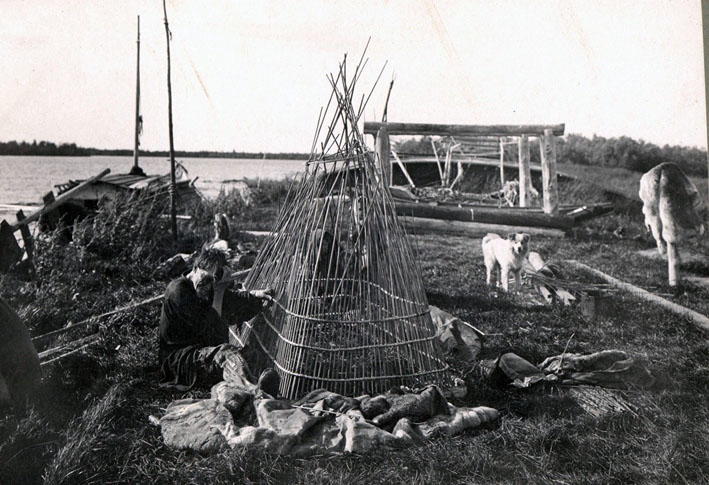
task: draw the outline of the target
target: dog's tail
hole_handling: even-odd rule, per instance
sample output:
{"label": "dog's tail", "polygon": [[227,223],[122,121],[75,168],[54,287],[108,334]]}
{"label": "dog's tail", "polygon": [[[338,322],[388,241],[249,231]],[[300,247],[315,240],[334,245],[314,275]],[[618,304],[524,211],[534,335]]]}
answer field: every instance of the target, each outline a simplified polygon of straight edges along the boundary
{"label": "dog's tail", "polygon": [[499,239],[501,238],[498,234],[492,233],[488,233],[482,240],[482,246],[484,246],[490,241],[495,239]]}

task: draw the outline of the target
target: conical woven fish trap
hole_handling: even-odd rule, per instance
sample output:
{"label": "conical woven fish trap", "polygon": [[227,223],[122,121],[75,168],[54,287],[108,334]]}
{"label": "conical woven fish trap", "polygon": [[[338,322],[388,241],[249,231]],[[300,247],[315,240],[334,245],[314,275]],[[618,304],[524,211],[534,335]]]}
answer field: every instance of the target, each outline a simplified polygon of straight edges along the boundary
{"label": "conical woven fish trap", "polygon": [[[420,274],[410,245],[396,217],[393,200],[371,151],[367,150],[357,126],[358,115],[351,106],[352,87],[346,86],[341,65],[340,77],[331,80],[338,107],[319,154],[311,156],[302,180],[292,186],[272,234],[265,243],[245,283],[246,288],[274,288],[274,300],[261,315],[243,326],[240,340],[246,344],[261,347],[281,376],[280,394],[295,399],[312,389],[323,388],[346,395],[383,392],[396,385],[414,386],[445,381],[447,368],[438,344]],[[324,154],[330,144],[334,153]]]}

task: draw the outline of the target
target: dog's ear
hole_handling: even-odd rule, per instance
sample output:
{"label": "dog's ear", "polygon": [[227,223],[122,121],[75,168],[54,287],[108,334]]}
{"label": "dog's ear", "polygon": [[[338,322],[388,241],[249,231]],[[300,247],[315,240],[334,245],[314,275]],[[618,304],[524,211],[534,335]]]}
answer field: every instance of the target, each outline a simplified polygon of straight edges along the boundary
{"label": "dog's ear", "polygon": [[522,241],[525,243],[529,243],[530,239],[531,241],[531,237],[529,234],[525,233],[523,233],[522,236]]}
{"label": "dog's ear", "polygon": [[516,237],[516,233],[510,233],[507,235],[507,239],[513,241],[515,241]]}

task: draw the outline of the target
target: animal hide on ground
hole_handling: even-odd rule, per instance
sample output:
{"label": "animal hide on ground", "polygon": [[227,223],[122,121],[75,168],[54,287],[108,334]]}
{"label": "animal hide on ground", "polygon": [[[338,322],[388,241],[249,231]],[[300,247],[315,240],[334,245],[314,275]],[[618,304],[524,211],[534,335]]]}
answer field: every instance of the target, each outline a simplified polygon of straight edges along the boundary
{"label": "animal hide on ground", "polygon": [[251,448],[295,456],[338,453],[363,453],[415,445],[437,436],[452,437],[468,429],[472,429],[497,420],[500,414],[494,409],[486,407],[458,408],[447,403],[436,386],[429,386],[418,392],[399,394],[388,393],[369,399],[378,402],[385,399],[391,405],[381,414],[393,429],[391,433],[367,419],[356,405],[365,401],[364,397],[354,399],[323,390],[315,390],[297,402],[284,399],[271,399],[251,392],[231,383],[224,382],[212,387],[212,399],[186,399],[172,402],[159,423],[165,444],[173,448],[193,450],[205,453],[219,452],[227,447],[234,449]]}

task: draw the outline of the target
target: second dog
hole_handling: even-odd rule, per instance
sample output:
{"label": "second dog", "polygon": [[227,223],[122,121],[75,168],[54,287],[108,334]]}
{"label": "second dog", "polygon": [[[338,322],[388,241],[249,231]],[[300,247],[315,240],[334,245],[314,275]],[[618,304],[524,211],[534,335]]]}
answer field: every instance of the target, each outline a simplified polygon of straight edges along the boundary
{"label": "second dog", "polygon": [[489,233],[482,239],[482,247],[487,274],[487,282],[490,286],[492,278],[492,273],[496,268],[498,272],[498,286],[500,283],[504,290],[508,292],[508,285],[509,273],[512,272],[515,278],[515,289],[519,289],[521,285],[521,270],[525,259],[529,251],[529,247],[530,235],[525,233],[516,233],[508,235],[505,239],[494,233]]}

